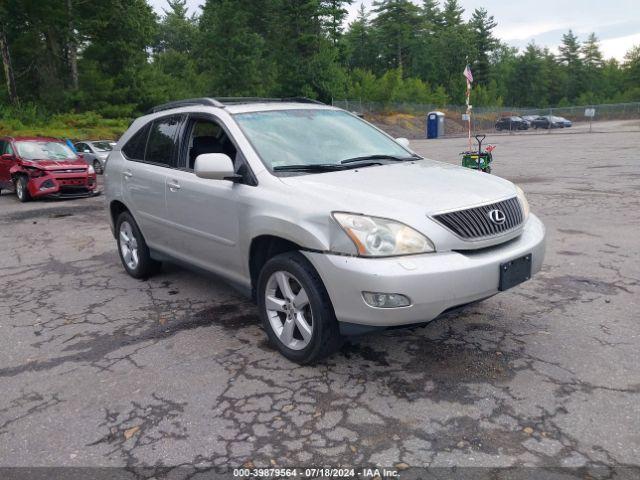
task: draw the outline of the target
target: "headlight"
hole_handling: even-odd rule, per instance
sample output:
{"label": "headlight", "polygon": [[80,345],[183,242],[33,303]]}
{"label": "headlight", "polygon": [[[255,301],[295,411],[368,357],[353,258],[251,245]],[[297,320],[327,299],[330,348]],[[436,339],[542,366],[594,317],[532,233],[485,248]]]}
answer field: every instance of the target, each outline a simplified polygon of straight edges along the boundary
{"label": "headlight", "polygon": [[334,212],[333,217],[353,242],[361,256],[370,256],[374,257],[426,253],[435,251],[433,243],[425,236],[404,224],[388,219],[348,213]]}
{"label": "headlight", "polygon": [[520,202],[523,212],[523,221],[527,220],[530,212],[530,208],[527,200],[523,190],[518,186],[516,184],[517,196]]}
{"label": "headlight", "polygon": [[91,165],[89,165],[88,168],[88,173],[91,174],[95,174],[95,170],[93,166]]}

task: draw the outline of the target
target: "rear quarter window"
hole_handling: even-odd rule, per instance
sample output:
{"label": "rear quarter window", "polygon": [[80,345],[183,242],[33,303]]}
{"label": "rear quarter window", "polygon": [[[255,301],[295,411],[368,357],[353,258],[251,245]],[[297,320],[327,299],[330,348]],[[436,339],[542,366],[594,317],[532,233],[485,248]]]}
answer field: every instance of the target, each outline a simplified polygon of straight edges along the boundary
{"label": "rear quarter window", "polygon": [[145,150],[148,136],[151,124],[147,124],[135,133],[127,143],[121,148],[126,157],[133,160],[144,161],[145,155]]}

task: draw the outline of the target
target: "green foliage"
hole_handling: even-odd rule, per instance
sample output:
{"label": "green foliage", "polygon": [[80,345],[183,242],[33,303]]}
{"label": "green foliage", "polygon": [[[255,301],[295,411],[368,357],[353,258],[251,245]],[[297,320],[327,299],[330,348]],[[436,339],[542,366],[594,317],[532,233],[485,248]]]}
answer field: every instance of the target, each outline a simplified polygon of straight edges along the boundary
{"label": "green foliage", "polygon": [[461,71],[470,63],[475,79],[470,103],[480,107],[506,105],[540,107],[582,103],[640,101],[640,47],[631,48],[623,63],[604,59],[594,33],[582,41],[571,30],[563,36],[558,55],[531,43],[521,52],[498,41],[493,33],[497,25],[493,16],[483,8],[476,8],[467,22],[460,0],[374,0],[370,11],[361,3],[356,19],[346,26],[347,7],[354,0],[206,0],[198,15],[187,12],[187,0],[167,0],[161,15],[156,15],[147,0],[46,0],[3,0],[0,4],[0,30],[7,40],[22,109],[8,109],[8,89],[0,89],[0,119],[4,129],[22,131],[32,127],[70,135],[97,130],[115,135],[120,127],[153,105],[178,98],[198,96],[306,96],[327,101],[348,97],[365,101],[425,103],[439,105],[464,103],[466,85]]}
{"label": "green foliage", "polygon": [[17,108],[5,106],[0,106],[0,135],[20,135],[47,136],[77,140],[90,138],[95,139],[117,139],[129,126],[131,119],[127,118],[118,118],[106,119],[96,112],[72,113],[49,115],[34,104],[30,103]]}

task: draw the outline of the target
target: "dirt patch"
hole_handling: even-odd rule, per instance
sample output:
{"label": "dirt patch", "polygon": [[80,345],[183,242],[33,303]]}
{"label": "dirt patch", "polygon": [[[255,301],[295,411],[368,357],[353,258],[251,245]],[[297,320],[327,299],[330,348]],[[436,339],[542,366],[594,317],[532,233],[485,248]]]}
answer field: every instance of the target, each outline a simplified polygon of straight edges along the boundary
{"label": "dirt patch", "polygon": [[201,311],[196,314],[192,321],[196,325],[201,325],[216,324],[228,329],[235,330],[253,325],[257,325],[259,321],[257,309],[253,305],[240,303],[225,303]]}

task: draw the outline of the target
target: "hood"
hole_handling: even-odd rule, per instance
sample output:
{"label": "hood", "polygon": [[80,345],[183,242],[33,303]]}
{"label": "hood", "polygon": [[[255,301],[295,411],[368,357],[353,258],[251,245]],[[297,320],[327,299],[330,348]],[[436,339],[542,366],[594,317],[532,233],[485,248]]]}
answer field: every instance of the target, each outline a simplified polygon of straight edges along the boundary
{"label": "hood", "polygon": [[281,177],[285,184],[300,188],[304,195],[318,197],[318,201],[331,202],[335,204],[335,209],[381,216],[395,217],[398,208],[418,209],[430,215],[446,211],[466,208],[476,205],[502,200],[516,195],[516,190],[512,183],[499,177],[446,163],[426,159],[418,161],[315,174]]}
{"label": "hood", "polygon": [[34,161],[30,160],[24,160],[22,164],[46,170],[54,170],[70,168],[76,169],[81,168],[87,169],[87,163],[77,157],[76,159],[56,160],[49,160],[51,159]]}

